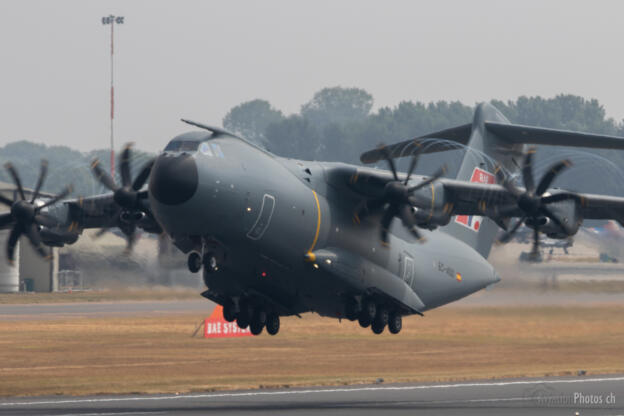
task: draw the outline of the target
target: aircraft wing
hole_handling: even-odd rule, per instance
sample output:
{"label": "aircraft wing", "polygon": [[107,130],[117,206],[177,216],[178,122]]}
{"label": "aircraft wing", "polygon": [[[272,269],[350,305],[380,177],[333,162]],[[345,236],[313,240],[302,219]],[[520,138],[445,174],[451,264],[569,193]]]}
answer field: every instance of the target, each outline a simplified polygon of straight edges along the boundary
{"label": "aircraft wing", "polygon": [[[449,179],[440,179],[439,183],[443,186],[445,199],[453,205],[452,215],[486,215],[495,213],[497,207],[515,204],[514,200],[507,190],[500,185],[482,184]],[[624,198],[613,196],[592,194],[576,193],[579,198],[579,208],[581,216],[585,219],[616,219],[620,224],[624,224]],[[507,212],[513,216],[519,216],[523,213],[519,210]],[[556,189],[549,192],[553,194],[567,191]]]}
{"label": "aircraft wing", "polygon": [[[515,200],[503,186],[496,184],[484,184],[444,178],[440,178],[433,187],[427,187],[424,198],[430,202],[432,195],[426,192],[436,192],[433,198],[440,207],[447,204],[450,209],[450,215],[485,215],[497,220],[497,212],[501,207],[505,207],[505,217],[521,217],[523,212],[519,209],[509,209],[516,204]],[[357,194],[369,197],[382,197],[385,185],[394,179],[390,172],[376,169],[364,168],[351,169],[343,167],[335,167],[329,174],[330,183],[336,186],[346,186]],[[578,195],[579,207],[579,212],[584,219],[613,219],[624,225],[624,198],[605,195],[574,193]],[[568,191],[560,189],[550,189],[548,193],[553,194]],[[428,178],[419,176],[413,178],[415,184]],[[399,179],[404,179],[404,174],[399,173]],[[518,189],[524,191],[523,187]]]}
{"label": "aircraft wing", "polygon": [[111,193],[89,197],[65,200],[48,208],[46,213],[57,220],[59,226],[48,230],[44,234],[44,240],[47,244],[62,243],[73,243],[84,229],[98,228],[103,229],[117,227],[127,234],[132,233],[134,228],[138,227],[149,233],[158,233],[163,232],[151,213],[145,193],[139,201],[140,210],[132,211],[125,211],[117,205]]}

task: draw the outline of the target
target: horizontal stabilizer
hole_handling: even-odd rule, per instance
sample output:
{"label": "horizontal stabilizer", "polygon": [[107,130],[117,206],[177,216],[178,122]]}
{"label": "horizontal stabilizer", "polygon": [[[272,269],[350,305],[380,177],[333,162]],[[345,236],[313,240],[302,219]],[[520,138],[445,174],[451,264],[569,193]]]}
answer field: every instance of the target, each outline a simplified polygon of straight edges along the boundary
{"label": "horizontal stabilizer", "polygon": [[[466,145],[469,141],[472,129],[471,123],[428,134],[425,136],[419,137],[394,144],[386,146],[385,148],[393,158],[403,157],[412,155],[416,149],[422,147],[420,153],[433,153],[454,149],[452,142],[454,142]],[[374,149],[364,153],[360,156],[360,160],[364,163],[374,163],[385,158],[384,153],[378,149]]]}
{"label": "horizontal stabilizer", "polygon": [[[560,146],[624,150],[624,137],[586,133],[537,127],[489,122],[484,123],[486,130],[501,140],[513,145],[518,144],[526,144]],[[468,145],[472,131],[472,124],[467,124],[397,143],[385,147],[391,157],[396,158],[411,156],[419,147],[421,153],[432,153],[455,149],[464,145]],[[384,152],[379,149],[373,149],[362,154],[360,158],[363,163],[369,164],[384,159]],[[458,145],[453,145],[454,141]]]}
{"label": "horizontal stabilizer", "polygon": [[624,137],[620,137],[561,130],[528,126],[485,122],[486,129],[501,139],[514,144],[528,144],[579,147],[624,150]]}

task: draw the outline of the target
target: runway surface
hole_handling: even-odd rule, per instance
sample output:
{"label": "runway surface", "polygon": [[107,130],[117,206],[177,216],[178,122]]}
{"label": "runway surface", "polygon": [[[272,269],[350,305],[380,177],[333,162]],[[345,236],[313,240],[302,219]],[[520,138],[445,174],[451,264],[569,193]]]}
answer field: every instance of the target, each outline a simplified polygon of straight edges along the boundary
{"label": "runway surface", "polygon": [[197,312],[205,312],[209,314],[214,309],[214,303],[201,299],[199,300],[167,301],[138,301],[71,303],[49,304],[0,304],[0,319],[29,319],[35,316],[39,319],[55,319],[67,317],[93,317],[116,316],[146,316],[163,314]]}
{"label": "runway surface", "polygon": [[615,415],[624,415],[624,376],[589,376],[578,378],[554,378],[464,382],[443,384],[363,385],[348,387],[237,391],[175,395],[68,397],[4,399],[0,400],[0,414],[21,415],[81,415],[85,416],[124,415],[194,415],[217,414],[240,415],[275,414],[290,415],[415,415],[525,415],[529,414],[564,415]]}
{"label": "runway surface", "polygon": [[[204,313],[209,315],[214,307],[214,303],[203,299],[197,300],[149,301],[91,302],[36,304],[0,304],[0,319],[9,320],[31,319],[35,317],[40,319],[79,318],[117,316],[154,316],[175,313]],[[483,306],[511,306],[554,305],[561,306],[574,304],[588,306],[592,304],[605,303],[620,304],[624,302],[624,293],[564,293],[556,292],[532,293],[503,289],[495,289],[481,291],[444,307]]]}

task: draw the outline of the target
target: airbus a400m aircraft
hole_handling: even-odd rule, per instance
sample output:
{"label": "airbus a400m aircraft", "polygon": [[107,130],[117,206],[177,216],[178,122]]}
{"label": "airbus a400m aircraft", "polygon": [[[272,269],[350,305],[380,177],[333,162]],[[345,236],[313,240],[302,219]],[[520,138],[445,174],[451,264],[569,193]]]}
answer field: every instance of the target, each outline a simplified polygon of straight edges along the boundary
{"label": "airbus a400m aircraft", "polygon": [[[365,164],[385,160],[391,170],[387,171],[340,163],[313,162],[281,158],[225,130],[186,121],[200,129],[177,136],[133,178],[130,169],[130,147],[122,151],[120,186],[95,161],[91,167],[98,180],[112,192],[100,196],[65,200],[68,190],[42,204],[37,195],[47,170],[44,163],[33,197],[26,201],[17,171],[7,166],[18,189],[16,201],[1,199],[12,211],[0,217],[0,226],[12,228],[7,247],[7,257],[12,260],[16,241],[24,233],[34,246],[72,244],[84,229],[118,227],[133,241],[135,227],[154,233],[166,232],[176,246],[187,255],[190,272],[202,272],[207,289],[201,295],[224,306],[224,318],[258,335],[264,328],[272,336],[279,331],[280,317],[314,311],[323,316],[353,320],[379,334],[386,328],[396,335],[401,329],[403,315],[419,314],[461,298],[501,280],[487,259],[499,227],[508,229],[510,219],[518,218],[502,239],[507,241],[523,223],[534,230],[535,254],[540,231],[553,238],[566,238],[576,233],[584,218],[624,220],[624,198],[576,193],[549,188],[553,181],[571,163],[559,161],[536,183],[532,170],[533,149],[525,150],[526,144],[624,149],[624,138],[604,136],[513,125],[489,103],[477,106],[472,123],[365,152],[360,158]],[[429,178],[413,175],[419,154],[446,151],[453,142],[466,148],[456,179],[442,178],[443,168]],[[394,157],[412,156],[407,173],[396,172]],[[521,173],[523,187],[515,185],[514,174]]]}

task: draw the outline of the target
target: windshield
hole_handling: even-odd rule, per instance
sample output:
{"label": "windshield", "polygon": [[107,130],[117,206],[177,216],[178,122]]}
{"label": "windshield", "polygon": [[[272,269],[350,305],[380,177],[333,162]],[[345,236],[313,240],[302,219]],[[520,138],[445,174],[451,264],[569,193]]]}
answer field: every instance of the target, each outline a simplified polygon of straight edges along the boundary
{"label": "windshield", "polygon": [[166,146],[165,151],[193,152],[197,150],[199,146],[199,141],[181,140],[173,140]]}

